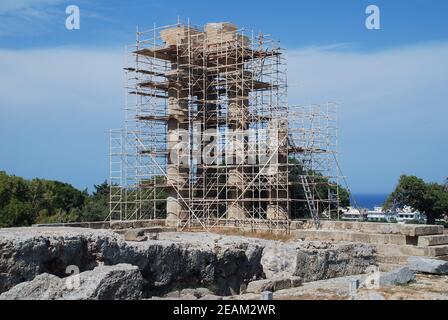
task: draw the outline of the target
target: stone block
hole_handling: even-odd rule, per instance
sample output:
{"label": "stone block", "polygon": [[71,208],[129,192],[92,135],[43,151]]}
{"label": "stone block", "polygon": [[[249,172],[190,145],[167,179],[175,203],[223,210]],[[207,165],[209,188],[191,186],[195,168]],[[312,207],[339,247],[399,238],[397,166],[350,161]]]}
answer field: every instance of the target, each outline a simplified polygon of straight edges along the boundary
{"label": "stone block", "polygon": [[362,232],[351,231],[347,231],[331,230],[321,229],[323,230],[294,230],[290,232],[299,239],[310,240],[331,241],[338,242],[336,241],[359,242],[377,244],[392,244],[407,245],[407,236],[399,234],[378,234]]}
{"label": "stone block", "polygon": [[213,292],[206,288],[197,288],[191,289],[193,288],[188,288],[180,291],[180,297],[189,296],[191,295],[197,297],[195,298],[200,298],[207,295],[213,295]]}
{"label": "stone block", "polygon": [[442,234],[444,235],[439,235],[419,236],[418,239],[418,245],[421,246],[431,246],[448,244],[448,235]]}
{"label": "stone block", "polygon": [[406,284],[414,280],[415,280],[415,276],[414,272],[407,267],[402,267],[389,272],[381,273],[379,276],[379,283],[380,287],[383,286],[390,286],[401,285]]}
{"label": "stone block", "polygon": [[289,289],[295,287],[301,286],[303,282],[302,277],[293,276],[289,277],[280,278],[282,277],[275,278],[258,280],[250,282],[249,283],[245,291],[245,292],[250,293],[261,293],[265,291],[277,291],[285,289]]}
{"label": "stone block", "polygon": [[220,296],[215,295],[211,294],[207,294],[207,295],[200,297],[199,300],[222,300],[224,299]]}
{"label": "stone block", "polygon": [[384,244],[386,245],[377,244],[376,246],[378,254],[386,256],[423,256],[427,255],[427,251],[426,248],[419,247],[410,245],[402,245]]}
{"label": "stone block", "polygon": [[421,248],[425,249],[425,255],[431,257],[435,257],[448,255],[448,245],[436,245],[438,246],[420,247]]}
{"label": "stone block", "polygon": [[444,275],[448,274],[448,261],[434,259],[421,257],[408,257],[408,264],[410,269],[416,272],[430,274]]}
{"label": "stone block", "polygon": [[293,288],[301,286],[303,283],[303,279],[300,277],[291,277],[290,282],[291,280],[291,287]]}
{"label": "stone block", "polygon": [[8,291],[0,295],[0,300],[107,300],[133,300],[142,298],[142,293],[143,279],[137,266],[133,266],[128,264],[119,264],[112,266],[99,266],[90,271],[86,271],[74,276],[62,279],[56,276],[45,273],[39,275],[31,281],[20,283]]}
{"label": "stone block", "polygon": [[369,233],[388,234],[398,234],[415,237],[416,236],[443,234],[444,230],[443,226],[429,225],[408,225],[389,223],[378,223],[362,222],[340,221],[322,221],[320,226],[324,229],[344,231],[352,231]]}
{"label": "stone block", "polygon": [[180,292],[179,290],[175,290],[175,291],[170,292],[165,295],[164,297],[167,298],[180,298]]}
{"label": "stone block", "polygon": [[249,282],[246,291],[248,293],[260,293],[264,291],[273,291],[274,287],[274,284],[272,280],[268,279],[261,279],[263,280],[258,280]]}
{"label": "stone block", "polygon": [[148,239],[146,235],[145,237],[144,230],[140,229],[129,229],[124,233],[124,237],[125,241],[135,241],[140,242],[145,241]]}
{"label": "stone block", "polygon": [[287,289],[291,288],[291,279],[287,278],[279,278],[275,279],[272,279],[273,283],[273,291],[279,291],[277,290]]}

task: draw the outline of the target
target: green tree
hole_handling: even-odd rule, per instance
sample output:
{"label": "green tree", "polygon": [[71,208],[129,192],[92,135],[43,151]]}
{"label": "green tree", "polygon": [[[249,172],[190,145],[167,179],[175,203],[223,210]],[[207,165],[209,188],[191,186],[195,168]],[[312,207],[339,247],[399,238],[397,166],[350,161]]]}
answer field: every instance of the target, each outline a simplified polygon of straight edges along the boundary
{"label": "green tree", "polygon": [[88,197],[88,194],[75,188],[69,184],[60,182],[40,179],[27,180],[13,175],[9,175],[2,171],[0,173],[0,227],[26,226],[38,222],[61,222],[76,221],[79,219],[80,211]]}
{"label": "green tree", "polygon": [[65,210],[59,209],[53,214],[49,215],[47,210],[41,210],[36,220],[36,223],[44,224],[47,223],[66,223],[79,221],[80,211],[78,208],[72,208],[68,214]]}
{"label": "green tree", "polygon": [[[345,207],[350,205],[350,192],[345,188],[332,182],[330,182],[328,178],[323,176],[320,172],[313,171],[311,170],[305,171],[296,158],[290,158],[289,163],[298,165],[293,166],[290,173],[289,180],[293,183],[290,188],[290,197],[293,199],[301,199],[304,201],[296,201],[292,203],[291,212],[292,219],[293,218],[309,217],[309,209],[307,204],[303,187],[300,183],[300,176],[305,174],[312,179],[312,184],[313,190],[317,199],[329,199],[329,193],[339,194],[339,205]],[[331,209],[337,210],[336,203],[331,205]]]}
{"label": "green tree", "polygon": [[91,196],[87,200],[84,206],[81,211],[80,216],[81,221],[101,221],[107,218],[109,211],[109,199],[110,189],[106,179],[102,184],[94,185],[95,190]]}
{"label": "green tree", "polygon": [[410,206],[416,209],[420,210],[423,203],[426,190],[426,183],[421,179],[415,176],[402,175],[399,179],[398,183],[394,191],[390,194],[386,200],[384,205],[385,209],[390,209],[401,208],[405,206]]}
{"label": "green tree", "polygon": [[395,189],[388,197],[384,205],[384,209],[391,209],[402,208],[405,206],[409,206],[427,215],[427,224],[434,224],[436,219],[440,218],[448,213],[448,192],[445,188],[445,186],[435,183],[426,183],[421,179],[415,176],[402,175],[399,180]]}
{"label": "green tree", "polygon": [[9,202],[0,209],[0,227],[8,227],[23,226],[32,225],[33,221],[31,213],[32,213],[32,208],[30,203],[22,202],[15,198],[12,198]]}
{"label": "green tree", "polygon": [[33,220],[32,207],[29,201],[29,189],[27,183],[27,181],[19,177],[7,175],[3,170],[0,174],[0,226],[4,227],[23,226],[31,224]]}
{"label": "green tree", "polygon": [[435,223],[435,220],[443,217],[448,214],[448,191],[445,190],[444,186],[435,183],[427,184],[424,199],[423,211],[427,214],[428,223],[431,224]]}

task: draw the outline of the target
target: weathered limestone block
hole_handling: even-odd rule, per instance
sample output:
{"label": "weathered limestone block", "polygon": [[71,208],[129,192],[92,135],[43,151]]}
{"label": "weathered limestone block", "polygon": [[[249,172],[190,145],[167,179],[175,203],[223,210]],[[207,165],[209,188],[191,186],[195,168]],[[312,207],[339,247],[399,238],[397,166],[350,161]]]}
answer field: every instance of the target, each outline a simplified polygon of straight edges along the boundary
{"label": "weathered limestone block", "polygon": [[418,238],[418,246],[434,246],[448,244],[448,235],[442,234],[444,235],[439,235],[419,236]]}
{"label": "weathered limestone block", "polygon": [[288,289],[292,287],[292,284],[291,279],[287,278],[280,278],[276,279],[271,279],[273,283],[273,290],[271,291],[276,291],[284,289]]}
{"label": "weathered limestone block", "polygon": [[179,299],[180,297],[180,291],[178,290],[174,290],[176,291],[172,291],[164,295],[164,298],[166,298]]}
{"label": "weathered limestone block", "polygon": [[448,255],[448,245],[433,245],[435,246],[423,247],[421,248],[425,248],[425,254],[426,256],[435,257],[444,256]]}
{"label": "weathered limestone block", "polygon": [[383,245],[376,245],[378,253],[388,256],[398,256],[402,255],[413,256],[423,256],[436,257],[441,256],[448,255],[448,245],[433,246],[421,247],[423,246],[403,245],[395,245],[391,244]]}
{"label": "weathered limestone block", "polygon": [[[91,299],[96,300],[130,300],[141,299],[142,295],[143,278],[137,266],[133,266],[129,264],[118,264],[111,266],[100,266],[90,271],[82,272],[79,276],[80,283],[79,288],[66,289],[66,283],[63,284],[64,290],[62,299],[77,300]],[[61,282],[65,282],[64,278]],[[73,281],[72,287],[75,283]]]}
{"label": "weathered limestone block", "polygon": [[128,228],[132,228],[133,226],[133,221],[113,221],[111,222],[110,223],[110,229],[115,229],[113,230]]}
{"label": "weathered limestone block", "polygon": [[124,237],[125,241],[135,241],[140,242],[148,240],[148,238],[149,237],[145,236],[144,230],[140,229],[129,229],[125,231]]}
{"label": "weathered limestone block", "polygon": [[39,275],[31,281],[23,282],[15,286],[8,291],[5,292],[0,295],[0,300],[53,300],[58,299],[62,297],[61,292],[61,278],[47,273],[44,273]]}
{"label": "weathered limestone block", "polygon": [[179,298],[182,300],[195,300],[199,299],[195,296],[191,294],[187,294],[183,295]]}
{"label": "weathered limestone block", "polygon": [[312,241],[332,241],[336,242],[340,241],[355,242],[359,242],[377,244],[392,244],[407,245],[407,236],[398,234],[381,234],[367,233],[352,231],[348,231],[330,230],[322,229],[320,230],[294,230],[290,233],[300,239]]}
{"label": "weathered limestone block", "polygon": [[402,267],[389,272],[383,273],[382,272],[379,276],[378,282],[379,280],[379,286],[390,286],[406,284],[414,280],[415,280],[415,276],[414,272],[407,267]]}
{"label": "weathered limestone block", "polygon": [[87,271],[65,279],[52,275],[46,273],[39,275],[31,281],[21,283],[0,295],[0,300],[20,300],[24,299],[29,300],[113,300],[117,299],[124,300],[130,300],[141,299],[142,295],[142,291],[143,279],[137,267],[126,264],[120,264],[113,266],[105,266],[97,267],[91,271]]}
{"label": "weathered limestone block", "polygon": [[320,226],[324,229],[344,231],[354,231],[370,233],[385,234],[399,234],[413,237],[418,236],[441,234],[443,234],[444,226],[430,225],[408,225],[388,223],[374,223],[362,222],[340,221],[322,221]]}
{"label": "weathered limestone block", "polygon": [[431,274],[444,275],[448,274],[448,261],[434,259],[421,257],[408,257],[408,265],[410,269],[416,272],[423,273]]}
{"label": "weathered limestone block", "polygon": [[180,27],[175,27],[162,30],[160,32],[161,39],[169,46],[173,46],[186,43],[191,40],[191,46],[198,46],[202,44],[205,38],[202,36],[202,32],[194,28],[185,26],[178,26]]}
{"label": "weathered limestone block", "polygon": [[182,290],[181,290],[179,294],[180,298],[189,297],[189,296],[193,296],[197,298],[201,298],[204,296],[209,295],[213,295],[213,292],[206,288],[197,288],[193,289],[191,288],[187,288]]}
{"label": "weathered limestone block", "polygon": [[247,293],[260,293],[264,291],[273,291],[273,281],[270,279],[261,279],[263,280],[258,280],[250,282],[249,283],[246,290]]}
{"label": "weathered limestone block", "polygon": [[286,207],[279,205],[274,205],[268,204],[267,207],[266,219],[277,220],[284,220],[288,219],[289,215]]}
{"label": "weathered limestone block", "polygon": [[91,270],[100,264],[109,265],[127,263],[137,266],[146,280],[145,292],[149,295],[154,293],[167,292],[172,288],[180,288],[200,286],[214,287],[215,293],[224,294],[237,293],[241,284],[253,278],[260,278],[263,273],[260,261],[263,249],[261,242],[241,237],[223,237],[202,233],[182,233],[170,232],[159,234],[159,239],[145,242],[128,242],[123,240],[121,236],[109,230],[97,230],[77,228],[38,227],[32,228],[0,229],[0,293],[8,290],[19,283],[32,280],[39,274],[48,273],[62,278],[66,276],[66,267],[72,265],[77,266],[81,272]]}
{"label": "weathered limestone block", "polygon": [[299,277],[292,277],[290,278],[275,278],[258,280],[250,282],[249,283],[245,291],[248,293],[261,293],[265,291],[276,291],[280,290],[293,288],[302,285],[302,279]]}
{"label": "weathered limestone block", "polygon": [[125,263],[137,266],[145,280],[144,296],[163,295],[175,289],[201,287],[208,287],[214,294],[226,295],[239,293],[241,285],[255,279],[268,278],[295,279],[292,277],[300,277],[307,281],[318,280],[347,275],[363,273],[367,266],[374,264],[373,250],[371,246],[360,244],[331,244],[324,242],[283,242],[235,236],[223,236],[215,234],[195,232],[161,232],[158,239],[142,242],[123,241],[123,237],[110,230],[99,230],[64,227],[34,227],[29,228],[0,229],[0,293],[8,290],[19,283],[33,280],[38,274],[47,273],[62,278],[67,276],[66,267],[73,265],[77,266],[81,272],[91,270],[100,265],[110,266]]}
{"label": "weathered limestone block", "polygon": [[230,219],[242,219],[246,218],[244,207],[241,204],[237,203],[233,203],[229,206],[228,211],[227,218]]}
{"label": "weathered limestone block", "polygon": [[291,288],[293,288],[301,286],[303,282],[303,278],[294,276],[290,278],[291,284]]}
{"label": "weathered limestone block", "polygon": [[26,228],[18,228],[0,229],[0,292],[4,292],[20,282],[29,281],[39,274],[48,273],[61,277],[67,276],[66,271],[67,266],[73,265],[78,267],[81,272],[93,269],[99,262],[104,260],[103,254],[107,251],[106,255],[120,248],[124,243],[120,236],[109,230],[97,230],[65,227],[61,228],[55,227],[28,227]]}
{"label": "weathered limestone block", "polygon": [[345,276],[347,275],[362,274],[370,266],[375,264],[375,249],[373,245],[354,243],[334,244],[327,242],[300,242],[296,243],[287,243],[280,245],[268,245],[265,247],[261,261],[266,278],[285,277],[299,276],[306,282]]}
{"label": "weathered limestone block", "polygon": [[202,296],[202,297],[198,299],[201,300],[221,300],[224,299],[220,296],[209,294],[208,295]]}

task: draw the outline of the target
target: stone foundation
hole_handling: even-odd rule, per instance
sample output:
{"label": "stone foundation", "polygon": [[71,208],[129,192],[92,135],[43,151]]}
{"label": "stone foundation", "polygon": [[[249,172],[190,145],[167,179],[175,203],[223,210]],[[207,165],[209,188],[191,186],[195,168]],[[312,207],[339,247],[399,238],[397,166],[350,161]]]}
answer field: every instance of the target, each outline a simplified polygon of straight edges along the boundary
{"label": "stone foundation", "polygon": [[112,266],[124,263],[138,267],[143,279],[142,290],[142,297],[159,296],[171,291],[184,288],[205,287],[218,295],[232,295],[238,293],[242,285],[257,279],[272,278],[281,275],[287,278],[299,276],[306,281],[363,273],[367,267],[375,263],[373,246],[358,244],[333,244],[326,242],[314,242],[300,241],[284,242],[235,236],[224,236],[216,234],[199,232],[162,232],[155,238],[148,237],[144,242],[125,241],[122,235],[110,230],[98,230],[68,227],[30,227],[22,228],[0,229],[0,293],[8,290],[20,283],[33,280],[37,275],[46,273],[62,278],[66,277],[66,267],[76,266],[80,272],[86,272],[100,266]]}

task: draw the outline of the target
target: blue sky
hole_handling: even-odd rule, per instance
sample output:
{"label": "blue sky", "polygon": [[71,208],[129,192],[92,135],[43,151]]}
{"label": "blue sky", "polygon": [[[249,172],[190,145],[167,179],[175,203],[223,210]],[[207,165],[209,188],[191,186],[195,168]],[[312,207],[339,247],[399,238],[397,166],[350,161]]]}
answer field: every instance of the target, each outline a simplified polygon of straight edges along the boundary
{"label": "blue sky", "polygon": [[[175,23],[178,16],[199,25],[214,21],[232,21],[240,26],[270,34],[281,41],[288,59],[289,104],[303,104],[336,101],[340,103],[340,137],[341,165],[354,193],[385,193],[392,190],[400,174],[415,174],[428,180],[442,182],[447,176],[448,147],[446,140],[448,125],[448,0],[381,0],[229,1],[220,7],[218,1],[123,1],[1,0],[0,5],[0,154],[0,170],[29,178],[38,177],[67,181],[80,188],[90,187],[108,177],[108,129],[121,127],[124,101],[122,68],[124,63],[124,46],[133,42],[136,25],[142,28]],[[79,5],[81,13],[81,29],[69,31],[65,28],[65,7],[71,4]],[[366,8],[371,3],[381,8],[381,30],[367,30],[364,25]]]}

